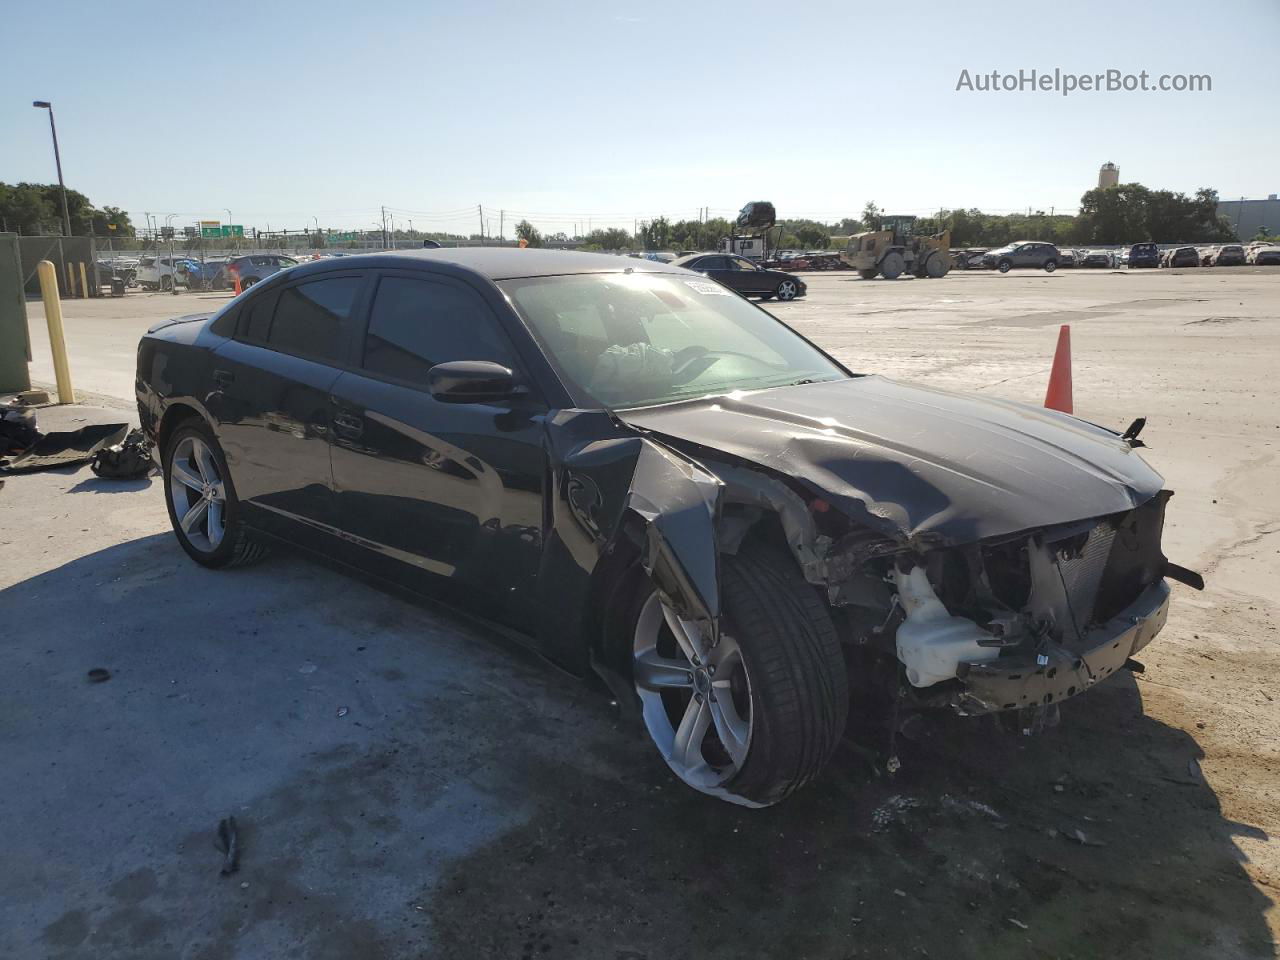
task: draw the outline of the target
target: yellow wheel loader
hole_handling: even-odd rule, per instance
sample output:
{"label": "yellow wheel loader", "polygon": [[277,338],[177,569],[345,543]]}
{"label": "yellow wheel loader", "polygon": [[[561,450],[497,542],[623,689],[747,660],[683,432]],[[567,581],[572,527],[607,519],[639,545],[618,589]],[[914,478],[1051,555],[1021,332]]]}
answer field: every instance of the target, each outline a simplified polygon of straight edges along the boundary
{"label": "yellow wheel loader", "polygon": [[951,266],[949,229],[932,236],[915,234],[916,217],[911,216],[893,216],[882,218],[880,229],[850,236],[840,256],[843,261],[858,272],[863,279],[873,279],[877,276],[892,280],[907,272],[921,278],[939,278],[946,275]]}

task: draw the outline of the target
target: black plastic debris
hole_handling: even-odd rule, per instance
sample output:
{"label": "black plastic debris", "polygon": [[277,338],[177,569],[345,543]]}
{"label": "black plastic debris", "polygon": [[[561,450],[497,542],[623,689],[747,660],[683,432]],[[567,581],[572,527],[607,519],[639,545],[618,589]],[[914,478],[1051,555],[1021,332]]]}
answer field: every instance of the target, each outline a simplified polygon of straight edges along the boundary
{"label": "black plastic debris", "polygon": [[40,436],[34,411],[17,407],[0,408],[0,457],[19,455],[37,442]]}
{"label": "black plastic debris", "polygon": [[11,473],[33,472],[69,466],[91,460],[100,449],[122,442],[130,428],[127,423],[90,425],[74,431],[48,433],[42,436],[22,453],[0,463],[0,471]]}
{"label": "black plastic debris", "polygon": [[101,683],[109,680],[111,675],[109,671],[103,668],[92,668],[87,673],[87,677],[90,683]]}
{"label": "black plastic debris", "polygon": [[220,871],[222,875],[227,875],[237,872],[239,865],[239,845],[237,825],[234,816],[230,816],[221,820],[218,824],[216,846],[224,855],[223,863]]}
{"label": "black plastic debris", "polygon": [[146,476],[150,471],[153,464],[151,455],[152,443],[141,430],[135,429],[130,432],[123,442],[102,448],[95,454],[90,467],[96,476],[107,479],[136,479]]}

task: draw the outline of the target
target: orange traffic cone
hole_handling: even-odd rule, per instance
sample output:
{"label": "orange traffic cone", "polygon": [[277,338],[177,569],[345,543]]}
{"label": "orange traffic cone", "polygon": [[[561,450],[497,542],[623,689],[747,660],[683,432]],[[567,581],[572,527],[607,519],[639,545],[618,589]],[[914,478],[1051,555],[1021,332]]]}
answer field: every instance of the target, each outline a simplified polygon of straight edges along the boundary
{"label": "orange traffic cone", "polygon": [[239,296],[242,292],[241,282],[239,277],[238,272],[233,272],[233,296]]}
{"label": "orange traffic cone", "polygon": [[1061,325],[1044,404],[1045,407],[1067,413],[1073,413],[1073,403],[1070,334],[1070,325]]}

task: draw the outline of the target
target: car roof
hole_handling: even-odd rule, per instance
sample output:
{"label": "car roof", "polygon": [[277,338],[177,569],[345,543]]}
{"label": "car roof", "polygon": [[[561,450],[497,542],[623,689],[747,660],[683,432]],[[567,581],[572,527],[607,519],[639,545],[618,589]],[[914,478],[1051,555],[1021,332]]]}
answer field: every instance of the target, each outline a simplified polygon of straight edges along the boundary
{"label": "car roof", "polygon": [[357,265],[367,257],[371,259],[383,256],[390,258],[420,260],[435,263],[446,263],[475,271],[492,280],[573,274],[616,272],[671,272],[670,265],[652,260],[590,252],[490,247],[474,247],[389,251],[384,254],[361,255],[343,258],[345,268]]}

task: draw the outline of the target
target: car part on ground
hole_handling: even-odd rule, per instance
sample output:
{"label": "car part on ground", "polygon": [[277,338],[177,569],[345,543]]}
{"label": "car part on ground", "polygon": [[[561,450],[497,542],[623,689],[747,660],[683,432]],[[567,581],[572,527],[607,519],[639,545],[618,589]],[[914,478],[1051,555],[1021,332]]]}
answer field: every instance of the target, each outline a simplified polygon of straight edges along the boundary
{"label": "car part on ground", "polygon": [[99,450],[122,441],[129,430],[127,423],[90,425],[73,431],[55,432],[40,435],[25,451],[0,464],[0,471],[10,473],[28,473],[70,466],[92,460]]}
{"label": "car part on ground", "polygon": [[97,451],[90,465],[94,474],[100,478],[125,480],[145,477],[151,470],[154,465],[152,454],[153,445],[141,430],[136,429],[131,431],[121,443],[105,447]]}
{"label": "car part on ground", "polygon": [[[521,635],[570,671],[596,671],[644,726],[662,757],[684,783],[749,806],[776,802],[817,774],[842,728],[852,680],[857,701],[976,714],[1049,709],[1114,674],[1164,626],[1171,578],[1196,587],[1199,578],[1165,560],[1160,541],[1169,493],[1135,448],[1137,425],[1123,435],[1053,411],[855,375],[763,311],[695,273],[651,261],[525,250],[478,249],[363,256],[305,265],[267,280],[211,317],[182,318],[154,328],[139,345],[137,385],[142,428],[165,450],[165,498],[180,544],[198,562],[214,567],[253,558],[260,538],[281,538],[468,608]],[[416,341],[431,315],[448,316],[447,333]]]}
{"label": "car part on ground", "polygon": [[873,279],[878,276],[888,280],[897,279],[903,272],[909,272],[920,278],[940,278],[946,275],[952,265],[950,251],[950,230],[929,236],[918,234],[916,228],[917,218],[913,216],[887,216],[882,219],[879,230],[860,233],[847,238],[841,257],[848,266],[857,271],[862,279]]}

